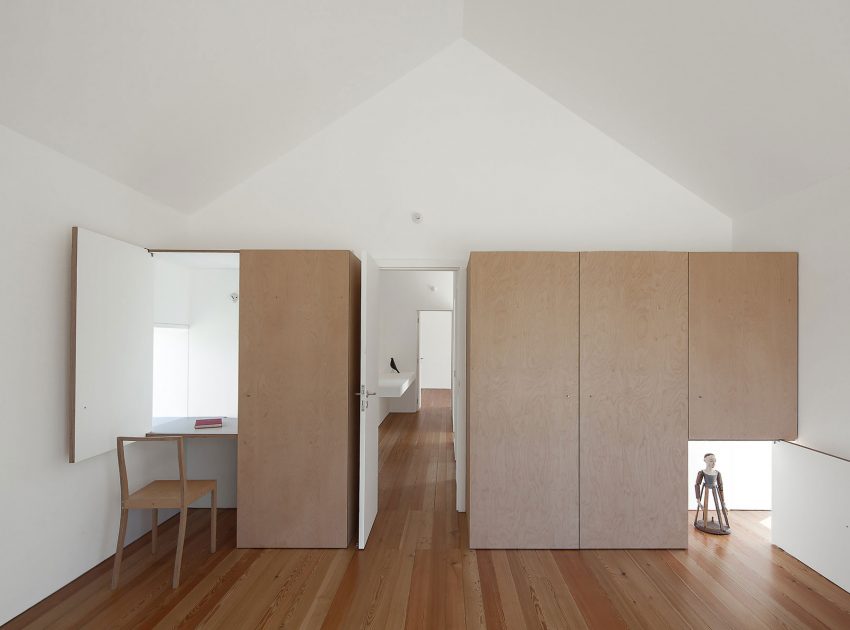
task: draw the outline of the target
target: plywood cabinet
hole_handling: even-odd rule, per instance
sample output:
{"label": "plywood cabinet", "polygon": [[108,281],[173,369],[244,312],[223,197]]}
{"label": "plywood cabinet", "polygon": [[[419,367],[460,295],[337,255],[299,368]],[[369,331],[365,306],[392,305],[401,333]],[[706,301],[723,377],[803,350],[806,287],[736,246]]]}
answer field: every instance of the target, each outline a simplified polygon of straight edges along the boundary
{"label": "plywood cabinet", "polygon": [[691,439],[750,440],[797,439],[797,253],[691,253],[690,258],[690,316],[689,333],[690,355],[690,419],[689,434]]}
{"label": "plywood cabinet", "polygon": [[359,260],[348,251],[242,251],[240,263],[240,318],[238,480],[237,542],[239,547],[346,547],[354,534],[357,508],[356,462],[359,408],[355,393],[359,382]]}
{"label": "plywood cabinet", "polygon": [[513,252],[509,253],[472,253],[468,270],[468,348],[469,512],[470,545],[474,548],[577,548],[578,542],[578,255],[569,253]]}
{"label": "plywood cabinet", "polygon": [[688,258],[686,253],[646,252],[596,252],[581,254],[581,308],[580,519],[581,548],[682,548],[687,546],[686,504],[688,396]]}
{"label": "plywood cabinet", "polygon": [[468,270],[468,437],[467,442],[470,545],[474,548],[684,548],[687,544],[687,439],[794,439],[797,434],[797,254],[626,252],[556,253],[493,252],[471,254]]}

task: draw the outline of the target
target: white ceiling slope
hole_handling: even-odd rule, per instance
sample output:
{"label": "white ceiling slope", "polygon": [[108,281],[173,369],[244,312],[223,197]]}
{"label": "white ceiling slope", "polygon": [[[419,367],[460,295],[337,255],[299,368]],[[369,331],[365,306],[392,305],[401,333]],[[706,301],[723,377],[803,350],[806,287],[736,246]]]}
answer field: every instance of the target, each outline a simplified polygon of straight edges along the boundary
{"label": "white ceiling slope", "polygon": [[[187,219],[188,246],[199,248],[289,247],[367,250],[378,259],[428,259],[463,263],[471,250],[527,249],[536,250],[628,249],[719,250],[730,249],[732,220],[466,41],[459,40]],[[417,211],[425,217],[420,225],[410,219]]]}
{"label": "white ceiling slope", "polygon": [[464,37],[722,211],[733,217],[850,168],[850,3],[845,0],[718,0],[710,3],[661,0],[590,2],[583,0],[465,0]]}
{"label": "white ceiling slope", "polygon": [[460,37],[463,0],[364,0],[283,1],[269,0],[146,0],[142,2],[116,2],[112,0],[5,0],[0,6],[0,123],[53,148],[175,208],[190,211],[204,205]]}

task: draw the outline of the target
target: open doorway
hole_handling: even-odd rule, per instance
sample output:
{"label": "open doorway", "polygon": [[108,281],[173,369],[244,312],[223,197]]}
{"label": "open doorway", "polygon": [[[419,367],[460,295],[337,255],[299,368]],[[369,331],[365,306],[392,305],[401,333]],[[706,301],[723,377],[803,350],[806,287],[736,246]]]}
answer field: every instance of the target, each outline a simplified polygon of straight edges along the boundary
{"label": "open doorway", "polygon": [[[433,462],[430,468],[411,468],[386,466],[392,445],[397,439],[424,448],[397,455],[399,460],[410,462],[413,456],[420,462],[434,458],[443,458],[439,467],[445,474],[440,485],[442,498],[451,497],[452,507],[460,501],[456,497],[455,469],[463,463],[457,461],[454,454],[465,447],[457,443],[454,421],[456,366],[458,341],[455,322],[457,269],[382,268],[364,253],[361,281],[361,396],[360,498],[359,547],[364,548],[374,524],[380,522],[384,512],[395,509],[387,503],[392,497],[413,496],[423,488],[436,488],[425,479],[439,465]],[[423,312],[436,313],[435,318],[441,318],[442,335],[435,329],[437,347],[427,353],[434,359],[421,361],[421,316]],[[430,346],[431,319],[428,314],[424,342]],[[428,451],[435,441],[446,442],[444,450]],[[421,414],[423,404],[431,410],[429,414]]]}
{"label": "open doorway", "polygon": [[[440,357],[432,355],[434,369],[441,374],[443,389],[451,389],[453,352],[452,347],[453,331],[452,324],[454,305],[454,272],[441,270],[398,270],[382,269],[379,296],[379,382],[398,374],[412,374],[408,388],[404,391],[383,391],[379,401],[381,422],[391,413],[415,413],[422,404],[421,391],[423,387],[420,339],[422,314],[429,313],[426,334],[441,334],[431,328],[432,318],[442,318],[444,332],[448,321],[448,337],[444,336],[438,341]],[[391,367],[393,362],[398,372]]]}
{"label": "open doorway", "polygon": [[442,403],[451,408],[452,384],[453,311],[449,310],[420,310],[418,314],[418,374],[417,381],[419,408],[423,406],[423,394],[429,399],[428,404],[433,405]]}
{"label": "open doorway", "polygon": [[[153,320],[152,431],[179,433],[193,430],[197,419],[217,420],[227,429],[236,425],[238,414],[239,282],[240,254],[235,252],[154,251],[153,255]],[[218,507],[236,508],[237,443],[235,439],[191,439],[185,441],[187,474],[190,478],[217,479]],[[192,507],[208,507],[210,498],[204,496]]]}

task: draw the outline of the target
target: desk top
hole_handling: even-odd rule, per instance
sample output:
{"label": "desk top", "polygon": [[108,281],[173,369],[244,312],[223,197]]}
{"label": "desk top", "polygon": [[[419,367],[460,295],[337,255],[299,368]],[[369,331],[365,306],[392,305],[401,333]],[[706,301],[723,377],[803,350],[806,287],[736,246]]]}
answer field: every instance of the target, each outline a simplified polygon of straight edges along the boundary
{"label": "desk top", "polygon": [[197,419],[216,416],[200,416],[198,417],[179,417],[155,418],[158,422],[147,435],[150,436],[177,435],[189,438],[213,438],[236,439],[238,434],[238,418],[225,416],[222,420],[223,427],[219,428],[195,429],[194,424]]}
{"label": "desk top", "polygon": [[391,373],[383,373],[379,375],[378,386],[378,395],[381,397],[401,397],[413,383],[415,380],[415,372],[405,372],[397,373],[393,372]]}

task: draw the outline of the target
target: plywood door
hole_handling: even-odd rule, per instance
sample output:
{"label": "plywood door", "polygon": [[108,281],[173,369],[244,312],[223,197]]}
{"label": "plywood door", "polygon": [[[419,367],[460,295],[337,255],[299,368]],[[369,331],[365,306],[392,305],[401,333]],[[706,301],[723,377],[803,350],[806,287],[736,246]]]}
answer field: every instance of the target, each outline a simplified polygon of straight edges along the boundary
{"label": "plywood door", "polygon": [[237,542],[240,547],[346,547],[349,541],[352,492],[350,483],[351,374],[351,263],[349,251],[242,251],[240,261],[240,316],[238,482]]}
{"label": "plywood door", "polygon": [[688,277],[687,254],[647,252],[598,252],[581,254],[581,303],[580,535],[582,548],[683,548],[687,546],[686,496],[688,375],[687,342]]}
{"label": "plywood door", "polygon": [[468,273],[468,373],[469,401],[468,424],[470,545],[474,548],[574,548],[578,546],[578,254],[561,253],[512,253],[472,253]]}
{"label": "plywood door", "polygon": [[691,253],[690,260],[690,439],[750,440],[797,439],[797,355],[798,321],[797,253]]}

